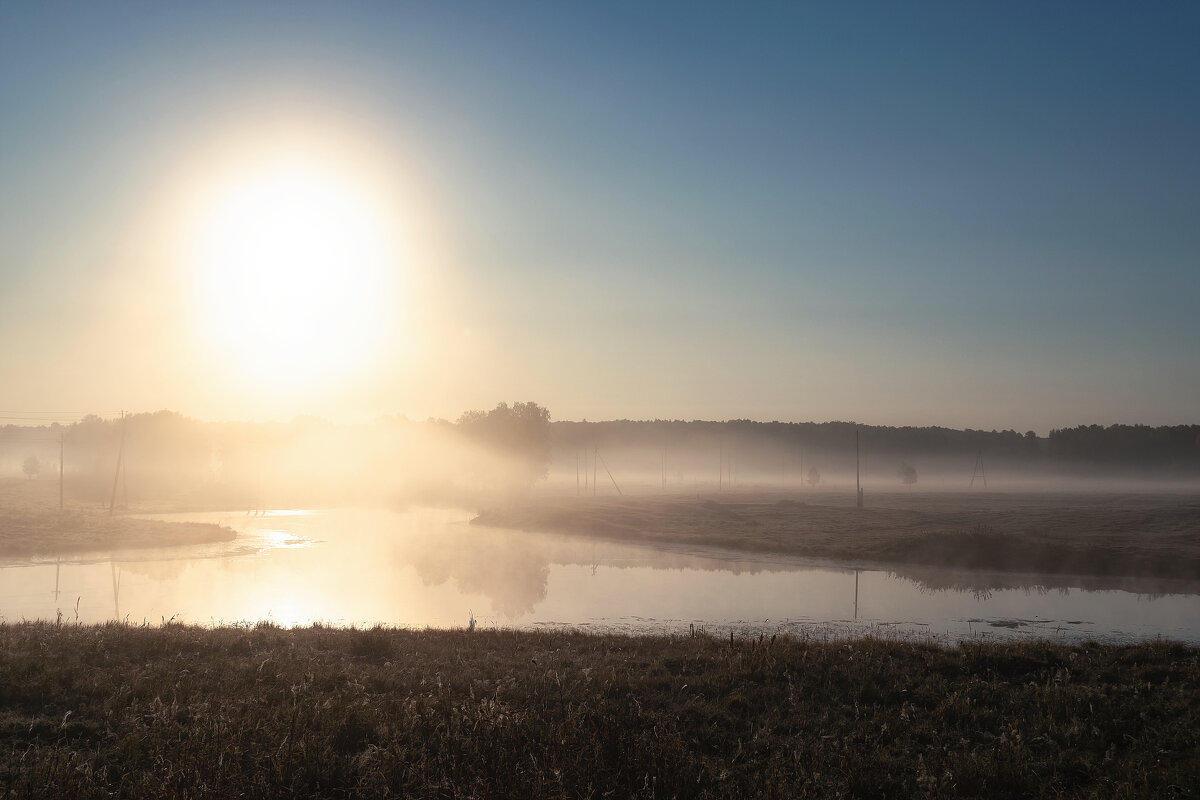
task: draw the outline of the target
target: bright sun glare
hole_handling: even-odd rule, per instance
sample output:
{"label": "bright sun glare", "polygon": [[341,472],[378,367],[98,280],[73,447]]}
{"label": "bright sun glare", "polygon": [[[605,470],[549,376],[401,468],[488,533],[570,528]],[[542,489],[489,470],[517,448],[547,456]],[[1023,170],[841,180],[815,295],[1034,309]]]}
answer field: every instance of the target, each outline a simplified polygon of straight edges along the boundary
{"label": "bright sun glare", "polygon": [[291,390],[341,379],[360,370],[379,356],[395,307],[397,252],[386,208],[349,173],[307,158],[273,158],[243,166],[209,186],[195,215],[187,249],[198,332],[213,357],[258,385]]}

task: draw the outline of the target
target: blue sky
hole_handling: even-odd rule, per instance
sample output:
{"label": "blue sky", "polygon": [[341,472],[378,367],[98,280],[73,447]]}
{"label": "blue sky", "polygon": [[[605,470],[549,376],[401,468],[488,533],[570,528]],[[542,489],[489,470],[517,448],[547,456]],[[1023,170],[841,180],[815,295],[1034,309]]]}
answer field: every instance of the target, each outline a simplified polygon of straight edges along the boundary
{"label": "blue sky", "polygon": [[[505,399],[537,399],[559,418],[745,418],[1038,429],[1093,422],[1195,423],[1200,391],[1200,223],[1200,11],[1193,4],[757,4],[76,4],[0,3],[0,408],[175,408],[200,417],[288,417],[302,411],[349,419],[396,412],[447,417]],[[215,143],[253,131],[265,151],[280,128],[330,129],[356,155],[369,148],[378,181],[405,199],[397,221],[412,243],[395,268],[408,276],[395,315],[404,319],[365,373],[285,392],[229,376],[180,323],[187,303],[167,256],[174,174],[205,171]]]}

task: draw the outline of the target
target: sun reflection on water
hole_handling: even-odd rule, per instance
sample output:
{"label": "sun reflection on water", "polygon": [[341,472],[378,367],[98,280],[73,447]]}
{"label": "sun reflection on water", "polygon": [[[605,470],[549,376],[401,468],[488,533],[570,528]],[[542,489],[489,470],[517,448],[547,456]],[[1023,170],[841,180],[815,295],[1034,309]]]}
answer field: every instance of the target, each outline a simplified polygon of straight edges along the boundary
{"label": "sun reflection on water", "polygon": [[264,544],[264,549],[289,549],[310,547],[314,544],[313,540],[301,537],[288,530],[278,529],[270,529],[257,532]]}

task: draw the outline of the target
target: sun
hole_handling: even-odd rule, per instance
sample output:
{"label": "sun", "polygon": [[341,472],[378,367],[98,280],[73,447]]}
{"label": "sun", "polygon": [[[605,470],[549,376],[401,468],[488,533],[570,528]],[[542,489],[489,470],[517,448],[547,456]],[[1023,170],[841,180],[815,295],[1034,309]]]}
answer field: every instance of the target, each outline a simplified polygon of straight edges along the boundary
{"label": "sun", "polygon": [[366,368],[379,357],[396,309],[398,262],[395,221],[354,172],[313,154],[291,153],[250,160],[208,184],[194,210],[186,244],[191,305],[199,336],[220,368],[238,373],[239,378],[286,390],[337,381]]}

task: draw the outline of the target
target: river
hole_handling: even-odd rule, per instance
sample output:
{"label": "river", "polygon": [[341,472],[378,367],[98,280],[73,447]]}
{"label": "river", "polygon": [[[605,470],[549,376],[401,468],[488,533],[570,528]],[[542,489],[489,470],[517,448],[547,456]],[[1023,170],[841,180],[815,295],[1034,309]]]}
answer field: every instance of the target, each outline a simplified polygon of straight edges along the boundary
{"label": "river", "polygon": [[469,526],[467,512],[414,508],[403,512],[364,510],[278,511],[257,515],[218,512],[164,515],[159,518],[221,523],[238,532],[233,541],[205,545],[89,553],[0,564],[0,618],[159,624],[170,620],[205,625],[271,622],[285,626],[321,623],[342,626],[465,627],[473,617],[478,627],[569,627],[589,630],[689,634],[693,629],[715,635],[777,633],[826,638],[865,634],[953,641],[977,638],[1130,641],[1161,637],[1200,644],[1200,587],[1191,584],[917,570],[822,563],[721,551],[695,551]]}

